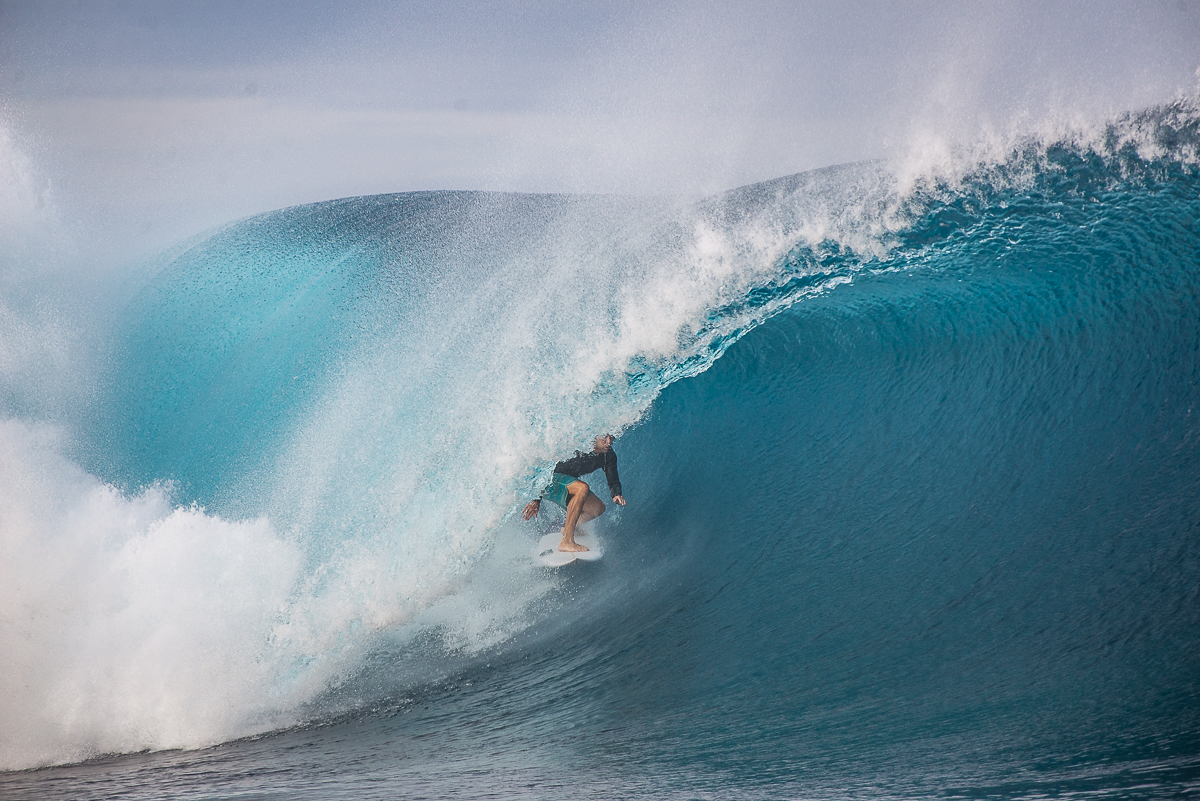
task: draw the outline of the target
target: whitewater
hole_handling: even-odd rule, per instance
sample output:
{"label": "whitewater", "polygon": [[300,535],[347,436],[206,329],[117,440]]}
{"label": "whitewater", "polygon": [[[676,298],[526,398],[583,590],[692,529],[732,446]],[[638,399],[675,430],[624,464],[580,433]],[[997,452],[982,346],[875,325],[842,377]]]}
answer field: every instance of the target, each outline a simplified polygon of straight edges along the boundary
{"label": "whitewater", "polygon": [[[694,199],[440,191],[344,198],[239,219],[175,245],[113,291],[112,312],[73,316],[14,279],[46,244],[8,243],[0,327],[0,795],[6,798],[445,797],[1179,797],[1200,789],[1200,109],[1187,100],[1090,125],[1021,133],[905,161],[840,165]],[[530,554],[550,520],[523,523],[518,510],[545,485],[555,462],[607,430],[616,434],[628,504],[595,522],[607,554],[602,562],[547,571]]]}

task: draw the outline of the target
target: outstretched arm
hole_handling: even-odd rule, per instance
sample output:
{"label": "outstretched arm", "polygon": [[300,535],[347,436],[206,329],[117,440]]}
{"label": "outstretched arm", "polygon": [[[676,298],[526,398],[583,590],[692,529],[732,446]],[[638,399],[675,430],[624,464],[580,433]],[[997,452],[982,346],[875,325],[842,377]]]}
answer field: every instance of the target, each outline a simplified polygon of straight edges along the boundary
{"label": "outstretched arm", "polygon": [[525,506],[522,513],[523,519],[527,521],[537,516],[540,509],[540,499],[534,499]]}

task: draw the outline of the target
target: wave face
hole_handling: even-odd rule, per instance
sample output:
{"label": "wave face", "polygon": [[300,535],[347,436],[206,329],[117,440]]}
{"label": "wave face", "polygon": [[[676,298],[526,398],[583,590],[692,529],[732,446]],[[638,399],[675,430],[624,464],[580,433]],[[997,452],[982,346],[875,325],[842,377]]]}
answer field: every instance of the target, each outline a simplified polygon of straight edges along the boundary
{"label": "wave face", "polygon": [[[12,419],[0,431],[10,467],[0,510],[28,522],[8,568],[42,579],[14,591],[39,624],[15,626],[4,690],[28,688],[4,715],[27,722],[0,744],[9,769],[142,749],[193,748],[283,728],[196,760],[244,776],[305,737],[316,773],[332,782],[365,759],[397,786],[441,796],[488,790],[550,796],[567,780],[583,795],[1003,796],[1187,793],[1200,777],[1200,187],[1195,113],[1184,106],[1125,120],[1095,138],[1029,142],[953,175],[906,183],[881,165],[858,165],[783,179],[698,202],[445,193],[368,197],[300,207],[242,221],[181,248],[131,306],[113,343],[109,380],[79,437]],[[630,506],[596,521],[607,552],[603,563],[547,573],[531,564],[535,528],[515,515],[563,453],[613,429]],[[197,763],[173,757],[136,782],[167,785]],[[71,775],[41,772],[41,788],[71,790]],[[51,548],[77,557],[45,567]]]}

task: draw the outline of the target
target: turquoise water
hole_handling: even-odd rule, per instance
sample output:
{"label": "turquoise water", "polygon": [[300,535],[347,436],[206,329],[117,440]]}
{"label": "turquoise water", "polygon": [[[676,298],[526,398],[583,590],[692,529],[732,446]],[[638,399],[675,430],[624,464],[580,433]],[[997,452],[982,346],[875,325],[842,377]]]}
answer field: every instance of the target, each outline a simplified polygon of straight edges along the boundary
{"label": "turquoise water", "polygon": [[[904,186],[885,165],[847,165],[690,202],[467,193],[374,196],[293,208],[234,223],[178,251],[125,310],[87,421],[55,458],[26,422],[7,421],[5,447],[77,514],[48,539],[92,555],[88,563],[49,579],[73,583],[82,611],[44,610],[27,646],[52,667],[25,675],[31,699],[44,699],[2,750],[9,769],[92,761],[0,775],[4,797],[656,797],[671,798],[1178,797],[1200,792],[1200,203],[1195,114],[1184,106],[1117,122],[1095,140],[1031,141],[998,159]],[[614,429],[629,506],[597,521],[606,559],[551,572],[529,555],[546,520],[524,525],[517,512],[564,453]]]}

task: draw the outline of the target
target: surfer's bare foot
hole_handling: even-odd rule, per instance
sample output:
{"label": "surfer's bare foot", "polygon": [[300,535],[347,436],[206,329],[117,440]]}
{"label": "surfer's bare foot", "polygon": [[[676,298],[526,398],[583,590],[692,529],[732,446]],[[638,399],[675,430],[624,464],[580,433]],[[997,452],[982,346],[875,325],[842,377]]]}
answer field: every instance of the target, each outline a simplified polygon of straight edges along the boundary
{"label": "surfer's bare foot", "polygon": [[572,541],[568,541],[565,537],[560,543],[557,550],[564,552],[583,552],[589,550],[587,547]]}

